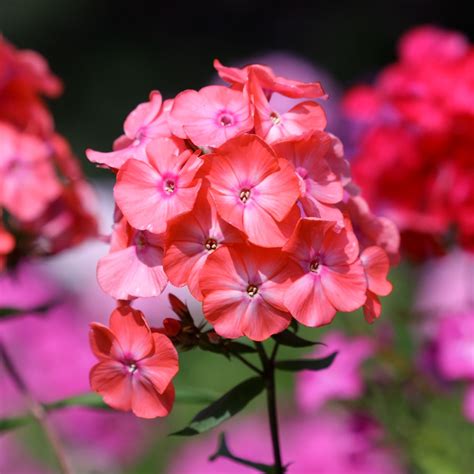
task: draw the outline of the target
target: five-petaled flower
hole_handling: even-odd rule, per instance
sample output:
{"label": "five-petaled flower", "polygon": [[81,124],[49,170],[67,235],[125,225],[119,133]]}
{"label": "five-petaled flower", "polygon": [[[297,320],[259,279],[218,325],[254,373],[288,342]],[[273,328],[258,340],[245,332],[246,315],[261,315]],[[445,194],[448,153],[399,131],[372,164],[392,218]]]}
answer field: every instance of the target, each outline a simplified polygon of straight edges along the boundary
{"label": "five-petaled flower", "polygon": [[108,327],[98,323],[91,323],[90,340],[92,349],[99,361],[91,370],[90,381],[92,389],[102,395],[106,403],[118,410],[131,411],[137,416],[144,418],[152,418],[166,416],[170,411],[174,401],[175,393],[172,380],[178,371],[178,359],[176,350],[166,335],[151,331],[142,313],[128,306],[120,306],[112,312]]}

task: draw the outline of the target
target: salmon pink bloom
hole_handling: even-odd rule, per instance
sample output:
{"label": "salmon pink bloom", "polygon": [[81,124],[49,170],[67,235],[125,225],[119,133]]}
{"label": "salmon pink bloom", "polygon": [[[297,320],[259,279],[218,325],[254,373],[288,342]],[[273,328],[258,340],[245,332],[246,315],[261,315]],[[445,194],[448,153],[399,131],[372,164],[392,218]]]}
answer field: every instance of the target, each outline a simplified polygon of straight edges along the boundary
{"label": "salmon pink bloom", "polygon": [[280,114],[272,108],[258,79],[257,75],[251,71],[249,87],[251,99],[255,107],[255,129],[256,133],[270,143],[288,137],[294,137],[299,136],[311,131],[322,130],[326,127],[326,116],[321,106],[313,101],[305,101],[298,104],[284,114]]}
{"label": "salmon pink bloom", "polygon": [[126,411],[132,410],[136,416],[144,418],[154,418],[168,415],[173,405],[175,393],[172,380],[178,371],[178,358],[176,350],[166,335],[151,332],[142,313],[128,306],[121,306],[112,312],[108,327],[98,323],[91,323],[90,341],[92,349],[99,361],[91,370],[90,375],[91,388],[102,396],[107,404],[116,409]]}
{"label": "salmon pink bloom", "polygon": [[146,230],[158,234],[165,232],[169,219],[190,211],[193,207],[201,184],[201,180],[195,179],[195,175],[202,163],[201,159],[188,150],[181,153],[179,149],[171,139],[159,138],[152,141],[147,147],[147,156],[149,163],[132,159],[128,160],[121,168],[117,176],[117,182],[114,189],[114,194],[117,204],[131,225],[140,230]]}
{"label": "salmon pink bloom", "polygon": [[306,83],[289,79],[276,75],[270,67],[258,64],[249,65],[241,69],[237,68],[223,66],[218,59],[214,59],[214,67],[222,79],[230,84],[234,87],[237,85],[243,87],[248,81],[250,69],[256,75],[262,88],[268,93],[275,92],[290,98],[321,98],[325,96],[325,92],[319,82],[310,83]]}
{"label": "salmon pink bloom", "polygon": [[235,228],[219,217],[207,190],[203,188],[192,211],[175,219],[170,225],[167,232],[167,242],[164,260],[164,269],[172,284],[179,287],[187,285],[191,293],[196,299],[201,300],[202,296],[199,286],[199,276],[208,256],[222,245],[244,243],[244,236]]}
{"label": "salmon pink bloom", "polygon": [[30,221],[36,218],[45,210],[49,203],[61,193],[61,187],[53,166],[51,151],[45,142],[33,135],[22,133],[5,124],[0,124],[0,205],[19,220]]}
{"label": "salmon pink bloom", "polygon": [[332,221],[325,221],[312,218],[306,218],[300,220],[294,233],[288,242],[283,248],[299,265],[296,281],[287,289],[284,300],[285,305],[296,320],[307,326],[321,326],[331,322],[337,311],[349,312],[358,309],[365,303],[366,297],[367,283],[363,266],[358,258],[359,248],[357,240],[354,234],[346,228],[342,228]]}
{"label": "salmon pink bloom", "polygon": [[230,140],[206,159],[210,161],[210,170],[207,176],[210,183],[210,192],[215,202],[217,211],[222,218],[245,233],[251,243],[265,247],[281,247],[288,239],[299,217],[299,211],[295,204],[300,194],[298,178],[287,160],[278,159],[274,151],[261,139],[254,135],[243,135]]}
{"label": "salmon pink bloom", "polygon": [[199,91],[189,90],[181,92],[175,99],[170,114],[169,122],[173,134],[181,138],[189,138],[197,147],[218,147],[231,138],[253,129],[253,121],[249,103],[246,93],[221,86],[206,86]]}
{"label": "salmon pink bloom", "polygon": [[379,247],[372,246],[365,249],[361,254],[360,259],[364,267],[367,279],[367,299],[363,308],[365,318],[367,322],[371,323],[380,316],[381,310],[381,305],[378,296],[386,296],[391,292],[392,288],[391,282],[387,281],[387,277],[390,267],[390,261],[385,251]]}
{"label": "salmon pink bloom", "polygon": [[389,219],[385,217],[379,217],[372,213],[366,201],[359,195],[349,196],[346,204],[346,208],[354,231],[359,241],[361,248],[364,248],[375,245],[381,247],[387,254],[392,264],[397,263],[399,259],[400,234],[396,225]]}
{"label": "salmon pink bloom", "polygon": [[[86,152],[88,159],[92,162],[108,166],[108,167],[118,169],[129,159],[134,159],[147,162],[146,147],[151,140],[158,137],[170,137],[171,135],[167,121],[169,111],[172,106],[172,100],[168,100],[163,103],[161,95],[157,90],[150,93],[149,101],[139,104],[127,117],[124,123],[124,134],[115,141],[114,146],[114,151],[106,153],[96,151],[88,149]],[[184,146],[182,145],[182,151],[184,151]]]}
{"label": "salmon pink bloom", "polygon": [[323,132],[315,132],[296,139],[290,138],[274,143],[273,147],[278,156],[285,158],[292,163],[300,180],[301,188],[301,194],[300,201],[307,216],[312,217],[320,217],[324,219],[342,221],[342,213],[334,205],[343,199],[343,186],[338,176],[332,170],[327,158],[332,153],[333,141],[331,136]]}
{"label": "salmon pink bloom", "polygon": [[138,297],[151,297],[160,295],[166,286],[168,281],[163,269],[163,237],[146,231],[139,231],[131,227],[124,217],[115,225],[111,240],[110,253],[99,260],[97,268],[97,276],[99,284],[104,291],[115,298],[121,300],[128,300]]}
{"label": "salmon pink bloom", "polygon": [[208,257],[201,274],[200,285],[203,296],[203,309],[205,317],[213,326],[216,332],[223,337],[234,338],[245,336],[256,341],[261,341],[287,328],[291,320],[291,316],[282,303],[286,288],[290,285],[292,276],[297,270],[297,266],[276,249],[264,249],[252,246],[242,246],[222,247]]}

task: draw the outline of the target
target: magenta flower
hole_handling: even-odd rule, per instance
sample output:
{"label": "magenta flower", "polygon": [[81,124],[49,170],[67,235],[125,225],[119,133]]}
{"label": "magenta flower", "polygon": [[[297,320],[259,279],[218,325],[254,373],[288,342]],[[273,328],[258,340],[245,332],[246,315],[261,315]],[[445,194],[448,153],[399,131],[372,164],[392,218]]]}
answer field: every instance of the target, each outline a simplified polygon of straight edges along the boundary
{"label": "magenta flower", "polygon": [[[383,445],[383,433],[374,421],[363,417],[342,413],[320,412],[317,417],[282,419],[282,428],[285,435],[285,442],[283,446],[283,459],[289,463],[287,474],[402,474],[403,470],[398,460],[395,452]],[[202,439],[194,440],[179,451],[173,458],[167,474],[206,474],[211,473],[234,474],[255,473],[254,469],[223,458],[212,462],[208,460],[209,453],[215,452],[217,445],[216,435]],[[272,458],[266,423],[258,418],[250,418],[229,426],[228,445],[234,455],[260,462],[271,463]]]}
{"label": "magenta flower", "polygon": [[364,389],[364,384],[361,372],[361,364],[374,353],[374,348],[369,339],[362,337],[351,338],[339,332],[333,331],[325,334],[322,340],[328,347],[318,346],[312,355],[318,358],[338,350],[338,355],[329,369],[323,372],[303,371],[298,375],[296,385],[296,399],[299,407],[306,412],[315,412],[327,402],[334,399],[351,400],[361,396]]}

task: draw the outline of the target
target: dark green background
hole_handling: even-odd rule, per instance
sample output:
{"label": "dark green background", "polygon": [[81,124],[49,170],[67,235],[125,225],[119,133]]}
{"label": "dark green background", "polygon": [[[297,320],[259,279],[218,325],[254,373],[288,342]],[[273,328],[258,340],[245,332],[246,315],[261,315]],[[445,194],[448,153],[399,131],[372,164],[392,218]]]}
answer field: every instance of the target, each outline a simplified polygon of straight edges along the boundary
{"label": "dark green background", "polygon": [[[168,98],[184,88],[199,88],[207,83],[212,73],[212,61],[215,56],[229,64],[247,56],[274,50],[294,52],[327,69],[345,86],[357,79],[367,78],[394,58],[397,38],[410,27],[422,23],[432,23],[473,34],[474,18],[462,9],[462,1],[400,0],[391,2],[376,0],[343,1],[329,0],[324,2],[293,0],[284,2],[249,0],[223,0],[187,2],[174,1],[128,0],[0,0],[0,31],[19,47],[37,49],[47,57],[53,69],[64,81],[66,88],[64,96],[52,104],[58,128],[71,141],[76,152],[82,158],[88,173],[94,173],[94,168],[85,162],[83,152],[86,147],[108,150],[112,141],[121,131],[124,117],[138,103],[144,100],[151,89],[159,89]],[[106,173],[99,170],[99,176],[105,177]]]}

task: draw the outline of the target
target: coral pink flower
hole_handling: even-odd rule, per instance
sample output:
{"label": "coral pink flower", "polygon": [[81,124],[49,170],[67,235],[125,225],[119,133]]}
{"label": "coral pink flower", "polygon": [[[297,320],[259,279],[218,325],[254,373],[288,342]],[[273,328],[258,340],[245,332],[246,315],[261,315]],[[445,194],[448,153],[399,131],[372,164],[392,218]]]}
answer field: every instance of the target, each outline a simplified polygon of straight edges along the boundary
{"label": "coral pink flower", "polygon": [[[168,100],[163,103],[161,95],[157,90],[150,93],[149,101],[139,104],[127,117],[124,123],[124,134],[115,141],[114,146],[114,151],[106,153],[96,151],[88,149],[86,152],[88,159],[92,162],[102,164],[112,168],[119,169],[130,158],[142,161],[147,161],[146,151],[146,147],[152,139],[160,137],[170,137],[171,133],[167,122],[168,114],[172,106],[172,100]],[[185,147],[181,145],[183,152]]]}
{"label": "coral pink flower", "polygon": [[179,215],[190,211],[193,207],[201,184],[201,180],[195,180],[195,175],[202,163],[196,154],[192,155],[190,151],[181,152],[171,139],[159,138],[154,140],[148,145],[146,150],[149,163],[132,159],[128,160],[121,168],[117,176],[117,182],[114,189],[114,195],[118,206],[132,226],[141,230],[146,230],[158,234],[165,232],[168,220]]}
{"label": "coral pink flower", "polygon": [[163,268],[163,237],[146,231],[137,231],[128,224],[124,217],[114,227],[111,243],[110,253],[99,260],[97,268],[97,276],[99,284],[105,292],[117,299],[126,300],[138,297],[147,297],[158,296],[166,287],[168,280]]}
{"label": "coral pink flower", "polygon": [[335,399],[356,399],[362,395],[364,387],[364,381],[360,370],[363,361],[374,353],[374,347],[369,339],[363,337],[351,338],[337,331],[332,331],[324,335],[322,341],[327,347],[318,346],[311,355],[316,358],[324,357],[335,351],[339,352],[331,366],[326,372],[314,371],[304,371],[298,374],[296,382],[296,399],[300,408],[307,412],[314,412],[321,408],[326,402]]}
{"label": "coral pink flower", "polygon": [[197,147],[218,147],[231,138],[253,129],[253,121],[249,102],[245,93],[222,86],[206,86],[199,91],[189,90],[181,92],[175,99],[170,114],[169,122],[173,134],[181,138],[189,138]]}
{"label": "coral pink flower", "polygon": [[274,143],[273,147],[278,156],[288,159],[293,165],[300,180],[302,190],[300,200],[306,215],[313,217],[320,217],[327,220],[335,220],[342,221],[342,212],[332,205],[341,201],[343,197],[343,186],[338,176],[333,172],[327,158],[332,153],[333,141],[331,136],[323,132],[315,132],[296,139],[290,138]]}
{"label": "coral pink flower", "polygon": [[208,256],[222,245],[240,243],[244,243],[244,236],[236,229],[220,218],[206,189],[202,189],[194,207],[192,211],[175,219],[170,225],[167,232],[167,242],[164,260],[164,268],[172,284],[179,287],[187,285],[191,293],[196,299],[201,300],[202,296],[199,286],[199,276]]}
{"label": "coral pink flower", "polygon": [[265,247],[280,247],[286,242],[294,227],[299,216],[299,209],[294,205],[300,194],[298,178],[287,160],[277,158],[273,150],[261,139],[254,135],[243,135],[230,140],[213,154],[205,158],[210,161],[210,170],[207,177],[210,183],[210,191],[220,216],[229,223],[246,233],[251,243]]}
{"label": "coral pink flower", "polygon": [[300,219],[294,233],[288,242],[283,248],[293,259],[299,263],[299,269],[296,280],[286,291],[284,303],[295,319],[306,326],[320,326],[330,323],[338,310],[347,312],[356,310],[365,303],[367,284],[363,266],[358,258],[359,247],[355,235],[348,229],[339,227],[335,222],[311,218]]}
{"label": "coral pink flower", "polygon": [[367,203],[361,196],[350,196],[347,202],[347,209],[352,225],[354,231],[358,238],[361,248],[363,248],[374,245],[381,247],[388,255],[392,264],[398,262],[399,258],[400,236],[397,226],[388,218],[376,216],[371,212]]}
{"label": "coral pink flower", "polygon": [[363,308],[365,318],[367,322],[371,323],[381,315],[381,305],[378,296],[386,296],[391,292],[392,288],[391,282],[387,281],[387,276],[390,269],[390,262],[386,252],[381,248],[374,245],[363,250],[360,256],[360,259],[364,267],[367,279],[367,299]]}
{"label": "coral pink flower", "polygon": [[258,64],[247,66],[241,69],[237,68],[223,66],[218,59],[214,59],[214,67],[221,78],[233,86],[238,85],[243,87],[248,81],[249,75],[251,69],[258,79],[260,86],[267,92],[275,92],[291,98],[320,98],[326,96],[320,82],[306,83],[289,79],[275,75],[273,71],[270,67]]}
{"label": "coral pink flower", "polygon": [[261,341],[287,328],[291,320],[291,316],[283,306],[283,297],[285,290],[291,282],[291,278],[297,270],[297,266],[277,250],[243,246],[221,247],[209,256],[201,273],[200,286],[203,296],[203,309],[205,317],[213,326],[216,332],[223,337],[232,338],[246,336],[255,341]]}
{"label": "coral pink flower", "polygon": [[178,358],[176,350],[171,342],[165,335],[151,332],[142,313],[127,306],[121,306],[112,312],[109,323],[110,328],[98,323],[91,323],[90,341],[92,349],[99,361],[90,371],[90,381],[92,389],[102,395],[106,403],[116,409],[125,411],[132,410],[137,417],[152,418],[169,415],[174,399],[174,388],[171,381],[178,371]]}
{"label": "coral pink flower", "polygon": [[302,135],[309,131],[322,130],[326,127],[326,116],[321,106],[313,101],[307,101],[299,103],[287,112],[281,115],[277,111],[273,110],[258,79],[257,75],[250,71],[250,78],[249,87],[251,99],[255,107],[255,129],[256,133],[270,143],[277,141],[286,137],[294,137]]}
{"label": "coral pink flower", "polygon": [[19,132],[7,125],[0,123],[0,205],[2,206],[18,219],[28,221],[36,218],[44,211],[48,204],[60,194],[61,188],[51,161],[51,152],[46,143],[35,136]]}

